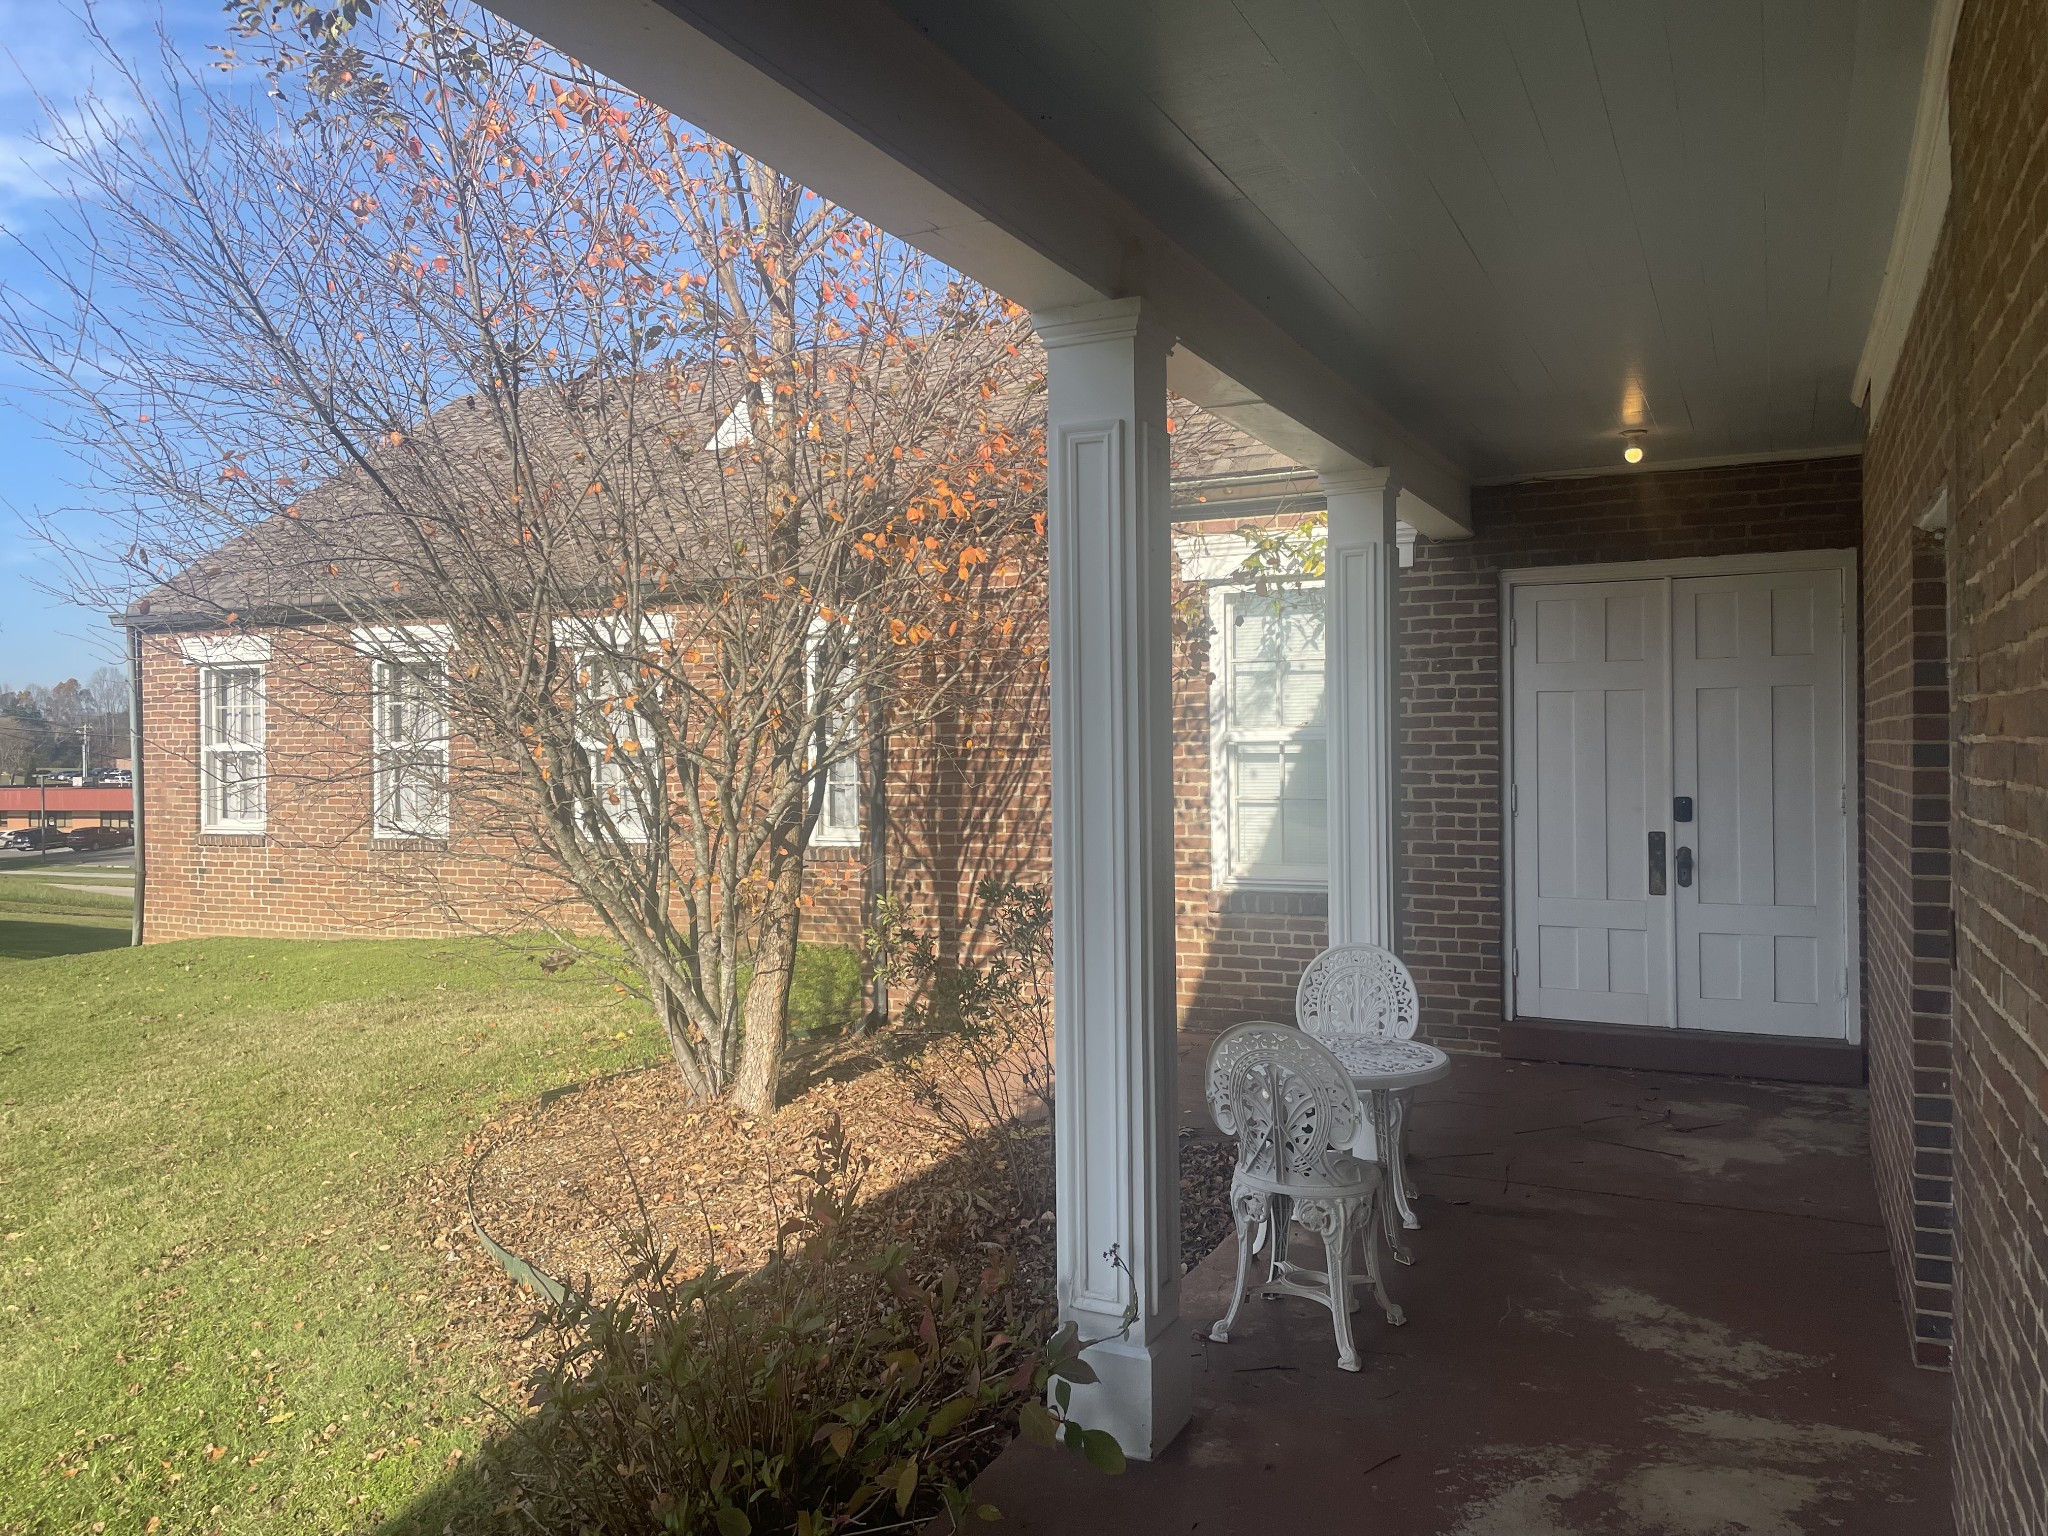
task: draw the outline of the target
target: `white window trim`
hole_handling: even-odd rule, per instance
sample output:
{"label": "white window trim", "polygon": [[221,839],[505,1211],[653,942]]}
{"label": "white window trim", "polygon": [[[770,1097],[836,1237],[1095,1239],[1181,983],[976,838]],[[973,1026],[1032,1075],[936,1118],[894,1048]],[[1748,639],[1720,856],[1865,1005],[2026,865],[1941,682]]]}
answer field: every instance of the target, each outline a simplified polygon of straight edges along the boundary
{"label": "white window trim", "polygon": [[[819,815],[812,827],[807,846],[820,847],[857,847],[862,839],[861,773],[858,755],[849,754],[831,766],[836,767],[843,763],[851,768],[854,780],[855,815],[852,826],[826,820],[831,803],[829,783],[821,797]],[[822,621],[813,625],[805,646],[805,679],[808,707],[815,711],[817,695],[816,660],[819,639],[822,633]],[[809,753],[811,774],[818,773],[815,745]]]}
{"label": "white window trim", "polygon": [[[268,774],[267,753],[267,677],[268,641],[261,641],[263,661],[236,659],[201,664],[199,675],[199,806],[202,834],[259,835],[267,831]],[[214,759],[224,753],[252,751],[248,744],[233,748],[210,741],[210,710],[214,679],[224,672],[253,671],[255,675],[257,734],[252,748],[258,760],[258,815],[247,818],[224,818],[213,815],[218,785]],[[233,654],[217,649],[216,655]]]}
{"label": "white window trim", "polygon": [[446,625],[362,626],[351,631],[352,643],[359,654],[390,662],[407,662],[443,659],[455,648],[451,630]]}
{"label": "white window trim", "polygon": [[[557,646],[578,651],[605,651],[619,653],[636,644],[628,617],[621,615],[605,614],[554,619],[551,627],[553,641]],[[676,620],[673,613],[662,612],[641,615],[637,644],[641,648],[658,645],[673,638]]]}
{"label": "white window trim", "polygon": [[209,667],[262,666],[270,662],[272,654],[271,640],[267,636],[245,635],[241,636],[219,636],[185,637],[179,642],[182,655],[186,663]]}
{"label": "white window trim", "polygon": [[[415,651],[411,656],[372,654],[372,836],[381,840],[436,840],[448,837],[450,819],[450,793],[446,778],[449,771],[451,750],[448,714],[449,683],[444,651],[430,659]],[[443,777],[437,815],[418,826],[403,826],[385,819],[385,810],[392,802],[386,756],[391,744],[385,738],[387,669],[421,665],[437,666],[441,683],[440,732],[432,743],[438,746]],[[416,747],[426,743],[408,743]]]}
{"label": "white window trim", "polygon": [[[595,674],[597,664],[622,660],[617,651],[623,644],[614,638],[609,649],[578,649],[573,652],[577,717],[576,741],[588,760],[594,790],[602,792],[602,772],[609,762],[623,763],[635,754],[625,753],[623,742],[629,738],[644,743],[653,733],[637,724],[646,718],[638,709],[620,709],[615,716],[603,717],[615,723],[607,734],[584,731],[580,722],[586,718],[582,709],[602,703],[602,696],[589,691],[582,679],[586,669]],[[623,842],[646,845],[652,838],[643,812],[630,826],[621,824],[621,817],[607,812]],[[556,636],[558,643],[564,640],[562,625],[581,621],[557,621]],[[625,634],[622,624],[612,632],[617,637]],[[622,798],[621,811],[627,810]]]}
{"label": "white window trim", "polygon": [[[1230,598],[1257,589],[1249,582],[1214,582],[1208,592],[1211,629],[1210,678],[1209,798],[1211,814],[1211,885],[1216,890],[1323,892],[1328,890],[1327,861],[1319,874],[1308,869],[1268,874],[1239,874],[1234,868],[1233,841],[1229,701],[1227,653]],[[1321,579],[1304,579],[1293,585],[1320,593],[1324,587]],[[1330,794],[1326,745],[1326,796]],[[1327,727],[1321,739],[1327,743]]]}
{"label": "white window trim", "polygon": [[[622,614],[594,614],[555,618],[550,626],[553,644],[571,653],[577,708],[587,702],[581,676],[596,663],[629,661],[628,651],[650,651],[673,639],[677,620],[673,612],[642,613],[635,630],[632,619]],[[588,733],[578,727],[575,739],[590,761],[594,788],[606,761],[607,748],[619,748],[618,757],[627,756],[620,745],[626,733],[616,730],[604,735]],[[626,842],[644,844],[652,839],[644,819],[635,828],[617,827]],[[651,732],[641,731],[635,736],[643,741]],[[643,719],[636,710],[632,716]]]}

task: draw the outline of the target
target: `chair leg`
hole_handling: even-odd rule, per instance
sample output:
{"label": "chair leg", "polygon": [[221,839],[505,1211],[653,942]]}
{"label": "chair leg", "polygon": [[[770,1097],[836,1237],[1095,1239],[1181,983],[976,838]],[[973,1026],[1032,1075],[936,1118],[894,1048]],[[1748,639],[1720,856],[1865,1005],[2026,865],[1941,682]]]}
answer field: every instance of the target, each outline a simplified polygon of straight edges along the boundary
{"label": "chair leg", "polygon": [[1210,1328],[1209,1337],[1212,1341],[1228,1343],[1230,1331],[1246,1296],[1253,1257],[1253,1235],[1257,1229],[1259,1213],[1270,1208],[1264,1196],[1245,1194],[1233,1199],[1233,1211],[1238,1249],[1235,1280],[1229,1308],[1225,1316]]}
{"label": "chair leg", "polygon": [[1294,1213],[1294,1200],[1287,1195],[1275,1194],[1268,1199],[1267,1220],[1271,1230],[1272,1247],[1269,1256],[1267,1284],[1282,1279],[1288,1263],[1289,1245]]}
{"label": "chair leg", "polygon": [[[1368,1210],[1365,1220],[1361,1221],[1358,1234],[1361,1248],[1365,1283],[1370,1286],[1390,1326],[1402,1326],[1405,1322],[1404,1310],[1391,1300],[1386,1290],[1377,1247],[1377,1240],[1383,1221],[1374,1218],[1374,1212]],[[1371,1197],[1371,1204],[1383,1212],[1388,1208],[1385,1185],[1383,1181]],[[1391,1217],[1383,1222],[1390,1231]]]}
{"label": "chair leg", "polygon": [[1388,1103],[1387,1126],[1387,1155],[1393,1201],[1403,1227],[1410,1230],[1418,1229],[1420,1224],[1412,1205],[1405,1149],[1405,1131],[1409,1095],[1405,1090],[1385,1094]]}
{"label": "chair leg", "polygon": [[1372,1095],[1375,1126],[1381,1137],[1382,1177],[1379,1193],[1375,1198],[1375,1209],[1381,1220],[1389,1250],[1397,1261],[1405,1265],[1413,1264],[1413,1255],[1400,1237],[1401,1225],[1397,1205],[1402,1151],[1396,1128],[1396,1094],[1383,1090],[1375,1090]]}
{"label": "chair leg", "polygon": [[1324,1232],[1328,1294],[1340,1369],[1355,1372],[1360,1369],[1359,1357],[1353,1340],[1350,1316],[1351,1285],[1349,1277],[1350,1257],[1356,1233],[1357,1202],[1352,1200],[1331,1201]]}

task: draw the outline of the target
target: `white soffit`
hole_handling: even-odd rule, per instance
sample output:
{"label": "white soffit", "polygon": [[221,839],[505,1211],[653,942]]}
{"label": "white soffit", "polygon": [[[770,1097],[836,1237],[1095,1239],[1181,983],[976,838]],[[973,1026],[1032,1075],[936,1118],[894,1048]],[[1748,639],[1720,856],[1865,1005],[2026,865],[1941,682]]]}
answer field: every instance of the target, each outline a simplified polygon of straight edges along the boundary
{"label": "white soffit", "polygon": [[1876,421],[1898,362],[1944,221],[1951,185],[1948,83],[1949,64],[1963,0],[1939,0],[1931,22],[1910,154],[1883,280],[1850,391],[1853,403],[1868,407],[1869,420]]}
{"label": "white soffit", "polygon": [[1462,466],[1420,437],[1268,314],[1261,302],[1226,283],[941,51],[926,34],[879,0],[577,0],[493,0],[494,10],[1035,312],[1068,308],[1110,297],[1144,297],[1179,341],[1169,372],[1170,387],[1318,471],[1390,466],[1450,538],[1469,533],[1468,478]]}
{"label": "white soffit", "polygon": [[1155,0],[1093,0],[1085,8],[999,0],[496,0],[513,19],[1034,310],[1058,309],[1104,297],[1142,296],[1180,340],[1172,387],[1318,471],[1383,465],[1454,533],[1465,526],[1468,483],[1619,464],[1622,427],[1646,426],[1652,463],[1820,451],[1861,436],[1849,390],[1883,280],[1937,0],[1582,0],[1577,4],[1159,6]]}

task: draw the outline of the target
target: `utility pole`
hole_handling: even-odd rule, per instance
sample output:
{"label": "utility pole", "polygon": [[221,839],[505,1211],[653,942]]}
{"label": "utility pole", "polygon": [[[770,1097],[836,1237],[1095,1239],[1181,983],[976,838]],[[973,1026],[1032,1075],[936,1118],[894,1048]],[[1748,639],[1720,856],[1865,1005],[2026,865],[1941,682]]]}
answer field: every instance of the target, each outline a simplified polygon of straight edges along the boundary
{"label": "utility pole", "polygon": [[82,787],[89,776],[89,761],[90,727],[89,723],[81,723],[79,730],[81,748],[80,769],[80,786]]}
{"label": "utility pole", "polygon": [[38,841],[39,863],[47,864],[49,821],[47,802],[47,773],[38,773],[40,809],[40,829]]}

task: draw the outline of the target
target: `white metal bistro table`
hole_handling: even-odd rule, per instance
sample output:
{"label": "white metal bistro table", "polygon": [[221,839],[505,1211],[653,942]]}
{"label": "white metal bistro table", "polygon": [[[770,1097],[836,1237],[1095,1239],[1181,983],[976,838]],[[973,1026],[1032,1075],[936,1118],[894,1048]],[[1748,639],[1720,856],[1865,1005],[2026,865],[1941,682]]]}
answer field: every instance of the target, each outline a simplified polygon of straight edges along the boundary
{"label": "white metal bistro table", "polygon": [[1408,1091],[1447,1076],[1451,1066],[1449,1055],[1437,1047],[1411,1038],[1384,1038],[1309,1031],[1338,1058],[1364,1100],[1381,1142],[1381,1158],[1387,1181],[1385,1224],[1388,1243],[1398,1261],[1412,1263],[1412,1255],[1400,1241],[1395,1222],[1411,1230],[1420,1224],[1414,1215],[1405,1159],[1405,1123]]}

